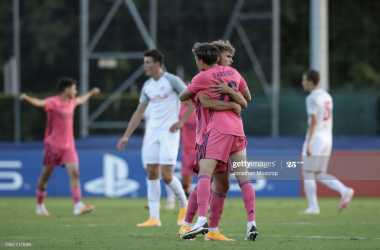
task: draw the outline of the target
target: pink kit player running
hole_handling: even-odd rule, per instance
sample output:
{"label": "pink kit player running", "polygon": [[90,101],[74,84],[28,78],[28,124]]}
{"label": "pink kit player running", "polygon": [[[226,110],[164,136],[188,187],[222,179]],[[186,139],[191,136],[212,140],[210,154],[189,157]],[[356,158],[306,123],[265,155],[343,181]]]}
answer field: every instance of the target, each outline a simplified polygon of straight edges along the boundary
{"label": "pink kit player running", "polygon": [[79,177],[78,155],[75,146],[73,129],[74,115],[74,111],[77,105],[81,105],[93,95],[101,91],[96,87],[86,94],[76,98],[77,91],[76,87],[77,81],[71,78],[65,77],[58,80],[58,87],[60,94],[56,96],[50,97],[43,100],[31,97],[25,94],[20,95],[20,100],[25,100],[37,107],[43,108],[47,113],[47,123],[45,133],[43,163],[43,170],[37,184],[36,197],[37,195],[37,204],[36,215],[51,216],[45,207],[44,200],[46,196],[46,192],[47,182],[53,172],[55,166],[63,166],[67,169],[70,179],[70,187],[74,203],[74,214],[79,215],[90,212],[94,209],[94,205],[83,205],[81,198],[81,191]]}
{"label": "pink kit player running", "polygon": [[[195,174],[193,170],[194,160],[197,154],[195,147],[196,135],[196,115],[194,112],[185,123],[181,129],[181,137],[182,155],[181,159],[182,165],[181,171],[182,179],[182,185],[184,190],[187,197],[189,197],[190,191],[190,186],[193,179],[194,174]],[[181,118],[185,113],[187,108],[187,104],[182,104],[180,109],[180,113],[179,117]]]}

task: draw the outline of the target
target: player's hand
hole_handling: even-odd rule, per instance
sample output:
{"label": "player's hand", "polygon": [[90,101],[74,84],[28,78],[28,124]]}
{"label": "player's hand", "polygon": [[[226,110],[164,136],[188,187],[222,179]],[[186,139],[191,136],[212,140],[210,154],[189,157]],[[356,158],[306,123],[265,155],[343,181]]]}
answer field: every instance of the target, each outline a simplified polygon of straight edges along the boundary
{"label": "player's hand", "polygon": [[28,96],[24,93],[23,92],[20,96],[20,99],[21,101],[26,99],[27,97]]}
{"label": "player's hand", "polygon": [[129,138],[127,137],[122,137],[117,144],[117,148],[120,150],[124,150],[125,148],[125,144],[128,142]]}
{"label": "player's hand", "polygon": [[93,95],[97,95],[101,92],[99,88],[98,87],[94,87],[91,91],[91,92]]}
{"label": "player's hand", "polygon": [[213,88],[210,92],[215,92],[214,96],[218,94],[230,94],[233,89],[229,87],[226,81],[222,78],[221,77],[221,81],[215,80],[217,79],[213,79],[211,80],[217,84],[218,85],[211,85],[208,87]]}
{"label": "player's hand", "polygon": [[311,147],[309,143],[307,146],[307,156],[311,156],[312,154]]}
{"label": "player's hand", "polygon": [[237,104],[233,106],[235,107],[231,110],[241,118],[241,110],[242,110],[240,105],[236,103],[234,104]]}
{"label": "player's hand", "polygon": [[171,126],[170,131],[171,132],[176,132],[182,128],[184,123],[181,121],[179,121],[175,123]]}

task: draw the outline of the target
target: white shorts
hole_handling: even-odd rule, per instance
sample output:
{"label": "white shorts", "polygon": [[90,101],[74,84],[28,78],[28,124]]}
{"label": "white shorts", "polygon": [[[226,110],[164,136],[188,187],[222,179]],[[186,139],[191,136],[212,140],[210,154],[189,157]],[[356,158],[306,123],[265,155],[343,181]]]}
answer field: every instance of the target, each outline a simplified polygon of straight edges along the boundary
{"label": "white shorts", "polygon": [[168,132],[170,133],[161,133],[147,132],[144,137],[143,141],[142,152],[142,159],[143,165],[150,164],[175,165],[177,162],[177,157],[179,148],[180,136],[180,131],[174,133]]}
{"label": "white shorts", "polygon": [[312,140],[310,145],[311,147],[312,154],[311,156],[307,156],[307,146],[306,141],[303,145],[302,154],[303,167],[303,170],[315,172],[326,172],[327,170],[330,157],[332,148],[332,144],[331,140],[325,141],[327,140],[322,140],[318,139],[316,140]]}

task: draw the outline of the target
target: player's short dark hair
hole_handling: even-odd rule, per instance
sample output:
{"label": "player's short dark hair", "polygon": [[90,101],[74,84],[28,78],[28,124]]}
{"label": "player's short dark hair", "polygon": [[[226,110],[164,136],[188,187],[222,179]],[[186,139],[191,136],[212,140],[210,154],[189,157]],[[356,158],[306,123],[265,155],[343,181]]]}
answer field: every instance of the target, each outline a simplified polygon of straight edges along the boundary
{"label": "player's short dark hair", "polygon": [[151,50],[145,51],[144,54],[145,57],[152,57],[154,61],[155,62],[159,62],[161,66],[164,60],[164,55],[157,49],[153,49]]}
{"label": "player's short dark hair", "polygon": [[313,85],[318,85],[320,78],[320,73],[318,71],[311,69],[310,69],[306,71],[305,70],[304,74],[306,77],[308,81],[311,81],[315,84]]}
{"label": "player's short dark hair", "polygon": [[216,64],[218,61],[220,51],[219,50],[217,47],[211,44],[207,43],[195,43],[192,50],[193,54],[196,56],[198,60],[202,60],[208,65]]}
{"label": "player's short dark hair", "polygon": [[75,84],[76,86],[77,82],[75,79],[68,77],[63,77],[59,79],[58,82],[57,86],[59,91],[62,92],[68,87],[70,87]]}

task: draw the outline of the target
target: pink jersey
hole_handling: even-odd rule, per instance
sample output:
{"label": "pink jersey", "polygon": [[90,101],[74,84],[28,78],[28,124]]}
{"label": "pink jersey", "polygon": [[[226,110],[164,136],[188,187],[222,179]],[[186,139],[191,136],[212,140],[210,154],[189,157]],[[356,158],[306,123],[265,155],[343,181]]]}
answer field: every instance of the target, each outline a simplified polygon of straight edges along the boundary
{"label": "pink jersey", "polygon": [[205,91],[201,91],[194,95],[191,99],[195,110],[196,116],[196,144],[201,145],[202,145],[204,137],[204,135],[207,131],[207,126],[209,122],[210,117],[209,112],[209,110],[204,108],[200,103],[198,98],[200,94],[205,93]]}
{"label": "pink jersey", "polygon": [[[207,94],[212,98],[224,101],[232,101],[228,95],[223,94],[219,94],[214,96],[214,92],[210,92],[211,88],[208,86],[216,84],[211,80],[214,79],[220,80],[222,77],[228,84],[228,85],[236,91],[239,91],[247,87],[247,85],[245,81],[238,71],[228,66],[217,66],[206,71],[201,72],[193,78],[190,84],[188,85],[188,89],[192,92],[197,94],[202,91]],[[229,134],[237,136],[245,136],[243,126],[242,119],[235,114],[232,110],[226,111],[216,111],[208,110],[209,116],[209,121],[207,125],[207,132],[214,128],[223,134]],[[201,106],[197,98],[192,102],[198,103],[198,106]],[[202,111],[198,113],[202,115]],[[198,119],[199,121],[203,119]],[[198,137],[197,142],[198,144]]]}
{"label": "pink jersey", "polygon": [[77,101],[75,98],[71,99],[66,103],[62,101],[58,95],[45,99],[46,105],[44,109],[47,113],[47,126],[46,126],[44,143],[52,146],[56,148],[67,149],[75,149],[74,135],[73,131],[74,111],[77,105]]}
{"label": "pink jersey", "polygon": [[[184,124],[181,130],[181,134],[182,148],[183,153],[196,153],[195,149],[196,135],[196,115],[197,114],[193,113]],[[187,108],[187,105],[182,104],[180,110],[179,118],[181,118],[184,114]]]}

